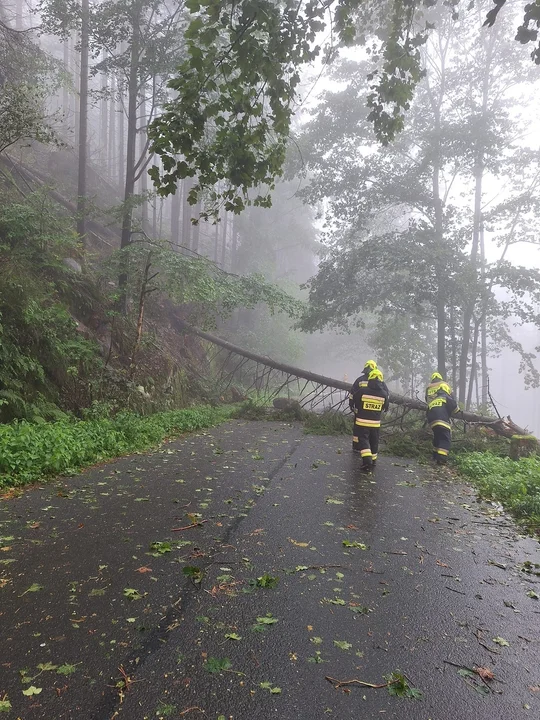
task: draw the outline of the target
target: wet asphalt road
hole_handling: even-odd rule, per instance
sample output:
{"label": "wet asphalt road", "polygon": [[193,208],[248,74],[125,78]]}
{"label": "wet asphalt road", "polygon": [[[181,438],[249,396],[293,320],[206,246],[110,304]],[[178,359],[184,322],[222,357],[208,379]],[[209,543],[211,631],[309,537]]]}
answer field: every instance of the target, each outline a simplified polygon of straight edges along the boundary
{"label": "wet asphalt road", "polygon": [[[493,517],[466,486],[453,484],[447,470],[439,473],[383,455],[372,479],[361,474],[347,438],[304,436],[301,428],[284,423],[236,421],[168,444],[156,453],[129,457],[0,502],[0,716],[25,720],[90,720],[180,718],[314,720],[318,719],[481,720],[540,719],[540,601],[529,595],[540,591],[540,557],[536,541],[519,536],[506,517]],[[386,676],[399,669],[422,694],[421,700],[390,696],[388,689],[351,685],[336,689],[327,678],[383,684]],[[465,669],[490,668],[496,679],[485,682]]]}

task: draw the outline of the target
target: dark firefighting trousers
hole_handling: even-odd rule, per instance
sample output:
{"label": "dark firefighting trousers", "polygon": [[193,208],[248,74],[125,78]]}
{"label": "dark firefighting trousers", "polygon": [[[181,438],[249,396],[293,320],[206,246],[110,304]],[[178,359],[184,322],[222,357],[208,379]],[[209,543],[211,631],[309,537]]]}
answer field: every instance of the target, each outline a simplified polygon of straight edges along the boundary
{"label": "dark firefighting trousers", "polygon": [[377,460],[379,441],[380,427],[367,427],[359,426],[355,421],[353,440],[353,449],[361,455],[364,466],[372,466],[373,462]]}
{"label": "dark firefighting trousers", "polygon": [[433,454],[434,459],[440,464],[445,464],[451,447],[451,429],[444,425],[436,424],[432,425],[433,437],[433,445],[434,449]]}

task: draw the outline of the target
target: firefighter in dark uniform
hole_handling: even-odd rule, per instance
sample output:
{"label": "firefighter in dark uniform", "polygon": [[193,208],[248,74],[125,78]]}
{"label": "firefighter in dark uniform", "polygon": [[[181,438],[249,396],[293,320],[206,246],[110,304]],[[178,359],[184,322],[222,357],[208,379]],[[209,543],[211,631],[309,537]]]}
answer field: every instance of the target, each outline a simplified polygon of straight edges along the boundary
{"label": "firefighter in dark uniform", "polygon": [[381,418],[382,413],[388,409],[389,399],[389,394],[383,379],[381,370],[375,369],[370,372],[367,383],[365,387],[360,386],[354,397],[355,403],[355,426],[358,448],[363,461],[362,469],[369,472],[377,461]]}
{"label": "firefighter in dark uniform", "polygon": [[[349,393],[349,405],[350,409],[355,415],[355,419],[356,421],[355,399],[361,388],[367,387],[369,373],[373,370],[377,369],[377,363],[373,360],[368,360],[365,364],[362,373],[354,382]],[[353,427],[353,451],[359,452],[358,437],[356,422]]]}
{"label": "firefighter in dark uniform", "polygon": [[453,397],[451,388],[443,379],[441,373],[433,372],[430,383],[426,389],[425,397],[427,405],[427,420],[433,432],[433,458],[438,465],[446,464],[451,445],[451,427],[450,418],[457,408],[457,403]]}

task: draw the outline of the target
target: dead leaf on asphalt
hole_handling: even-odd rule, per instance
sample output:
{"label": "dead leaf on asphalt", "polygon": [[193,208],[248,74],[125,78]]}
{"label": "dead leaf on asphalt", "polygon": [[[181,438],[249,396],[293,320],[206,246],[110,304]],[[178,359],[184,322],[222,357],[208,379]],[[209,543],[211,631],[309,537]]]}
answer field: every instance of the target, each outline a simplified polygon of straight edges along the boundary
{"label": "dead leaf on asphalt", "polygon": [[483,680],[490,680],[494,679],[494,674],[489,668],[485,667],[474,667],[474,672],[478,674]]}

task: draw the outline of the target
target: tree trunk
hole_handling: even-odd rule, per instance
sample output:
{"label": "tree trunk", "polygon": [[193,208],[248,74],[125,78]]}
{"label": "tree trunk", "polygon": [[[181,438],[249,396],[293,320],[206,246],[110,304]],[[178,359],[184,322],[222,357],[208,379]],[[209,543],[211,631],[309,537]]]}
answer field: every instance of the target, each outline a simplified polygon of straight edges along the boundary
{"label": "tree trunk", "polygon": [[88,98],[88,70],[89,48],[89,0],[82,0],[81,15],[81,41],[80,72],[79,121],[78,176],[77,231],[80,242],[85,243],[86,227],[86,191],[87,151]]}
{"label": "tree trunk", "polygon": [[[127,144],[126,151],[126,160],[123,215],[121,237],[121,249],[128,247],[131,242],[132,219],[133,211],[132,205],[135,185],[135,160],[137,125],[137,105],[139,85],[139,75],[138,71],[140,39],[140,7],[136,2],[133,9],[131,48],[128,90]],[[127,312],[127,299],[126,294],[127,272],[124,268],[119,277],[119,286],[121,291],[123,312]]]}
{"label": "tree trunk", "polygon": [[[238,215],[234,214],[232,221],[232,234],[231,257],[231,272],[236,273],[238,272]],[[281,254],[284,255],[283,251]]]}
{"label": "tree trunk", "polygon": [[[62,91],[63,94],[62,99],[66,130],[69,125],[70,120],[70,95],[66,77],[63,82]],[[69,51],[69,43],[66,37],[63,42],[63,54],[64,70],[67,76],[70,72]]]}
{"label": "tree trunk", "polygon": [[[487,339],[486,316],[486,309],[484,306],[481,319],[481,374],[481,404],[483,409],[487,408],[488,404],[488,378],[487,355]],[[482,292],[486,293],[485,282],[485,256],[484,233],[483,221],[480,228],[480,249],[481,271]],[[488,302],[486,297],[485,302]]]}
{"label": "tree trunk", "polygon": [[111,75],[110,86],[109,113],[109,126],[108,149],[108,173],[110,181],[114,182],[116,178],[116,166],[115,162],[117,149],[116,144],[116,80],[113,74]]}
{"label": "tree trunk", "polygon": [[171,208],[171,242],[173,247],[178,251],[180,243],[180,215],[182,204],[182,191],[183,187],[179,183],[172,197]]}
{"label": "tree trunk", "polygon": [[218,264],[219,244],[219,229],[220,227],[219,222],[216,221],[214,230],[215,234],[214,235],[214,243],[213,260],[216,265]]}
{"label": "tree trunk", "polygon": [[[193,327],[184,322],[178,315],[173,315],[173,324],[179,332],[194,334],[201,338],[226,349],[232,353],[252,360],[267,367],[280,371],[287,375],[292,375],[312,382],[341,390],[348,394],[350,387],[350,383],[310,372],[269,358],[244,349],[222,339],[217,336]],[[487,426],[500,435],[509,438],[516,434],[530,434],[524,429],[519,427],[509,418],[492,418],[467,412],[460,412],[456,419],[469,423]],[[415,410],[426,411],[427,407],[423,401],[390,392],[389,403]]]}
{"label": "tree trunk", "polygon": [[[108,108],[107,103],[108,89],[108,77],[106,73],[103,73],[102,77],[101,88],[102,95],[100,103],[100,123],[99,158],[100,164],[104,171],[107,172],[108,154],[108,143],[109,139],[108,132]],[[102,53],[102,60],[106,59],[106,53]]]}
{"label": "tree trunk", "polygon": [[188,204],[187,198],[192,186],[192,181],[190,177],[183,180],[183,192],[182,215],[182,228],[181,245],[185,248],[190,248],[191,233],[192,229],[191,218],[191,205]]}
{"label": "tree trunk", "polygon": [[191,248],[193,252],[197,253],[199,252],[200,230],[201,221],[200,216],[201,208],[201,204],[199,201],[194,207],[193,214],[193,218],[197,221],[193,226],[191,244]]}
{"label": "tree trunk", "polygon": [[146,102],[143,98],[141,106],[141,128],[139,135],[140,162],[142,170],[140,177],[140,191],[142,196],[141,217],[142,228],[148,235],[149,231],[149,224],[148,201],[147,197],[148,189],[148,176],[146,167],[144,165],[147,159],[147,127]]}
{"label": "tree trunk", "polygon": [[225,269],[226,259],[227,241],[228,219],[228,215],[225,211],[223,221],[222,235],[221,258],[220,266],[223,270]]}
{"label": "tree trunk", "polygon": [[470,375],[465,409],[470,411],[474,383],[477,382],[477,353],[479,336],[480,320],[476,320],[474,326],[474,332],[471,353],[471,371]]}

